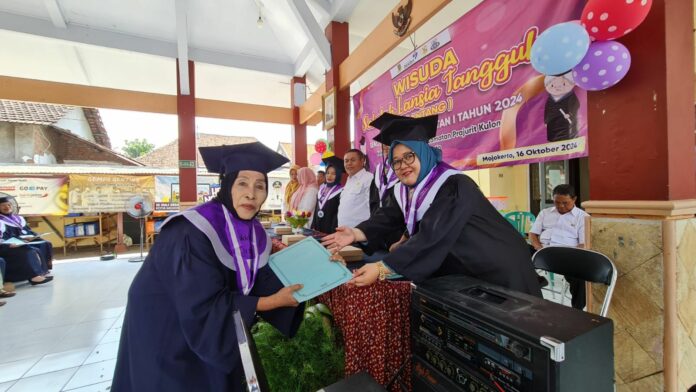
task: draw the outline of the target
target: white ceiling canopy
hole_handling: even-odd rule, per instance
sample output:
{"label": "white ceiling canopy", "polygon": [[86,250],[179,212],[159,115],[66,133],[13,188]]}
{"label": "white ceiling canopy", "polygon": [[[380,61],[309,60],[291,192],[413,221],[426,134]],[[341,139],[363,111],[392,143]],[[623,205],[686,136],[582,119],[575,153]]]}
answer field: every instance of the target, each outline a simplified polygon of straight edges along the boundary
{"label": "white ceiling canopy", "polygon": [[[180,67],[182,81],[195,76],[197,97],[210,99],[286,107],[290,106],[290,81],[292,77],[306,75],[309,92],[315,91],[322,82],[331,61],[330,47],[323,32],[331,20],[349,23],[351,52],[389,13],[400,0],[231,0],[1,0],[0,5],[0,75],[155,93],[176,94],[176,58],[184,65],[188,59],[196,62],[195,75],[188,75],[187,67]],[[421,43],[481,0],[462,0],[453,2],[415,34]],[[351,92],[364,86],[413,49],[408,38],[354,84]]]}

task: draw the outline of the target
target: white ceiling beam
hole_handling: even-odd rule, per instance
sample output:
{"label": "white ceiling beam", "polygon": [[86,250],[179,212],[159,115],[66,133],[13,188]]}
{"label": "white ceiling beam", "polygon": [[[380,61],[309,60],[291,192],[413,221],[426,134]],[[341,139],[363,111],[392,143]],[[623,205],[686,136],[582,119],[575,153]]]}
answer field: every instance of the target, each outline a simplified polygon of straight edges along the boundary
{"label": "white ceiling beam", "polygon": [[[4,12],[0,12],[0,29],[60,40],[123,50],[171,58],[175,59],[178,55],[177,43],[173,42],[141,37],[103,30],[73,25],[68,25],[66,29],[57,28],[50,22],[42,19],[18,15]],[[294,76],[294,64],[240,54],[219,52],[199,48],[189,47],[188,51],[189,59],[198,62],[288,76]]]}
{"label": "white ceiling beam", "polygon": [[186,0],[175,0],[177,43],[177,56],[179,75],[179,86],[181,95],[190,95],[188,64],[188,50],[187,27],[187,4]]}
{"label": "white ceiling beam", "polygon": [[46,8],[52,22],[55,27],[64,29],[67,28],[67,24],[61,10],[57,0],[44,0],[44,4]]}
{"label": "white ceiling beam", "polygon": [[328,0],[309,0],[311,1],[316,5],[322,9],[326,14],[331,15],[332,10],[332,6],[330,1]]}
{"label": "white ceiling beam", "polygon": [[89,74],[86,66],[82,56],[81,55],[77,46],[73,46],[73,51],[75,55],[77,61],[80,67],[82,73],[85,79],[87,85],[92,85],[90,74]]}
{"label": "white ceiling beam", "polygon": [[305,0],[287,0],[290,7],[300,23],[300,24],[322,63],[325,69],[331,68],[331,50],[330,45],[325,35],[323,30],[314,17]]}
{"label": "white ceiling beam", "polygon": [[316,59],[316,55],[314,53],[312,44],[308,42],[297,57],[295,64],[295,76],[305,76],[309,69],[312,65]]}
{"label": "white ceiling beam", "polygon": [[330,15],[332,16],[332,20],[340,22],[347,22],[358,4],[360,0],[334,0],[331,10]]}

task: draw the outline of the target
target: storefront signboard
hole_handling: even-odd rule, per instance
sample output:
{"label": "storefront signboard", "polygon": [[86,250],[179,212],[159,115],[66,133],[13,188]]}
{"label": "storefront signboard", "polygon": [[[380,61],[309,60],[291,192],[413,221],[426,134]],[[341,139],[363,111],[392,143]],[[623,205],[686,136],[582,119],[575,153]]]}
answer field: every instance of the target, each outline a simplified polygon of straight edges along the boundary
{"label": "storefront signboard", "polygon": [[119,212],[126,211],[126,202],[132,197],[137,195],[146,196],[154,201],[155,182],[153,176],[102,175],[90,174],[88,175],[70,175],[69,198],[69,213],[78,213]]}
{"label": "storefront signboard", "polygon": [[67,177],[62,176],[60,177],[4,177],[0,178],[0,191],[15,197],[19,207],[21,215],[65,215],[68,211],[68,186]]}

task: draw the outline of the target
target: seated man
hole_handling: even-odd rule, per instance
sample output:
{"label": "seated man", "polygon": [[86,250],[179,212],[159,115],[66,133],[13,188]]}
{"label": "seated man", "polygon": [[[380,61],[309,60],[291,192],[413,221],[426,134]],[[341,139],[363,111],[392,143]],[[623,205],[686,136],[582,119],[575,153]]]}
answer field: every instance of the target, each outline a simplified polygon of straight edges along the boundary
{"label": "seated man", "polygon": [[3,240],[7,240],[11,238],[16,238],[28,243],[28,246],[37,250],[41,258],[41,262],[45,271],[52,269],[53,253],[52,244],[39,238],[37,233],[32,230],[27,224],[26,220],[14,211],[12,203],[12,197],[0,197],[0,222],[3,226],[2,230],[0,234]]}
{"label": "seated man", "polygon": [[[545,209],[540,212],[529,233],[533,248],[538,250],[546,246],[557,246],[584,247],[585,240],[585,233],[584,229],[585,217],[589,215],[574,205],[577,198],[574,188],[567,184],[560,184],[553,189],[553,198],[555,206]],[[569,282],[573,308],[583,309],[585,305],[585,281],[579,280],[568,277],[565,279]]]}

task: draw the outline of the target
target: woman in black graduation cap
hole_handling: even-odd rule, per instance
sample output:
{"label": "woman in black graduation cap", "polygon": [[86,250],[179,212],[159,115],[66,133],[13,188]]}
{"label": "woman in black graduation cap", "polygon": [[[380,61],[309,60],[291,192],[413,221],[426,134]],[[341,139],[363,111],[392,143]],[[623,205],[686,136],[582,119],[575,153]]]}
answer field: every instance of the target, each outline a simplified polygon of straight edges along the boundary
{"label": "woman in black graduation cap", "polygon": [[366,221],[354,228],[338,227],[336,233],[323,238],[324,243],[333,253],[354,242],[377,242],[397,227],[406,231],[409,238],[379,262],[366,265],[356,271],[350,283],[360,286],[369,285],[395,272],[417,282],[436,276],[451,274],[465,274],[495,284],[530,294],[542,296],[529,256],[527,244],[512,226],[496,210],[471,179],[442,161],[440,150],[429,146],[427,141],[436,135],[437,115],[418,119],[385,113],[370,124],[382,131],[375,139],[384,144],[390,145],[389,160],[399,179],[386,203]]}
{"label": "woman in black graduation cap", "polygon": [[257,142],[237,145],[199,148],[209,172],[221,173],[221,187],[215,199],[169,218],[164,224],[155,244],[130,287],[112,390],[116,392],[186,391],[243,391],[243,373],[233,316],[233,311],[238,310],[247,326],[253,325],[256,312],[286,335],[294,335],[302,319],[303,306],[299,306],[292,295],[301,285],[284,287],[267,264],[271,248],[271,240],[255,217],[267,197],[268,182],[266,173],[286,163],[287,159]]}
{"label": "woman in black graduation cap", "polygon": [[311,228],[317,231],[328,234],[334,233],[338,224],[338,209],[340,202],[340,194],[343,189],[341,182],[344,171],[344,167],[343,160],[334,156],[321,159],[327,166],[325,177],[326,179],[318,194],[318,198],[314,213],[314,218]]}

